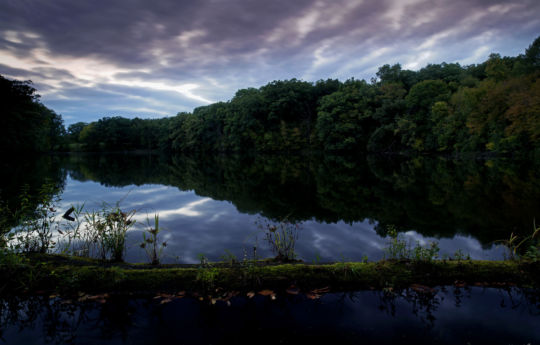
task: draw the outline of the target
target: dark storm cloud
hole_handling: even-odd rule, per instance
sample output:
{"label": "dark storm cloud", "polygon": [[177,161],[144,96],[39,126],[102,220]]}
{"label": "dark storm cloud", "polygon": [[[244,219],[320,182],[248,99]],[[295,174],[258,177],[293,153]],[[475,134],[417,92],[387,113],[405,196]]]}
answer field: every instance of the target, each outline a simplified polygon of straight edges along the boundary
{"label": "dark storm cloud", "polygon": [[76,78],[69,71],[61,69],[49,67],[39,67],[31,69],[14,68],[4,65],[0,63],[0,74],[15,75],[25,76],[28,80],[36,77],[39,78],[62,79],[65,78]]}
{"label": "dark storm cloud", "polygon": [[[98,56],[124,64],[151,63],[153,58],[149,51],[152,43],[164,42],[192,30],[202,30],[209,33],[202,39],[195,39],[193,44],[211,44],[222,47],[226,41],[231,51],[243,52],[256,44],[257,36],[273,28],[286,13],[293,15],[307,5],[310,1],[297,1],[292,5],[287,1],[275,1],[246,4],[241,1],[184,1],[170,0],[154,2],[125,0],[121,1],[73,1],[69,0],[49,1],[26,1],[9,1],[3,5],[0,17],[0,29],[36,33],[44,40],[47,47],[56,53],[71,56]],[[189,54],[179,49],[180,56]]]}
{"label": "dark storm cloud", "polygon": [[[184,64],[183,60],[201,51],[219,52],[224,55],[200,56],[202,64],[223,61],[249,55],[259,49],[267,48],[271,56],[290,55],[317,44],[326,39],[334,39],[346,43],[378,40],[382,43],[391,44],[398,37],[406,39],[422,39],[430,35],[455,26],[476,13],[486,12],[492,5],[516,6],[508,12],[486,15],[471,26],[466,28],[454,38],[469,37],[471,33],[496,27],[507,27],[534,19],[540,9],[540,4],[536,1],[525,0],[516,2],[479,0],[473,1],[423,1],[404,6],[401,16],[395,19],[401,26],[393,29],[391,19],[383,16],[395,6],[394,2],[384,1],[319,1],[194,1],[161,0],[157,2],[125,0],[117,1],[93,1],[51,0],[31,1],[8,1],[1,7],[0,30],[33,33],[39,35],[44,45],[52,52],[69,56],[96,56],[123,65],[137,66],[156,63],[152,49],[162,49],[166,52],[174,52],[174,63]],[[295,32],[298,21],[311,11],[317,21],[295,49],[290,49],[297,36]],[[193,37],[187,47],[170,42],[183,34],[198,30],[202,35]],[[3,41],[15,50],[27,50],[29,45]],[[277,29],[283,33],[273,44],[265,41]],[[348,8],[347,13],[339,13],[342,8]],[[357,28],[362,28],[362,32],[354,33]],[[336,23],[328,25],[333,19],[337,19]]]}
{"label": "dark storm cloud", "polygon": [[[274,1],[228,0],[185,1],[171,0],[149,1],[145,0],[85,1],[61,0],[4,0],[0,5],[0,73],[21,79],[36,78],[45,89],[44,100],[54,99],[61,109],[62,100],[71,96],[83,99],[79,88],[95,88],[98,84],[101,92],[110,93],[103,112],[114,107],[127,107],[125,93],[140,98],[140,88],[152,89],[160,95],[161,112],[230,98],[238,88],[262,85],[274,79],[301,78],[312,80],[331,77],[344,79],[351,77],[370,78],[381,64],[401,62],[407,68],[419,68],[429,62],[456,61],[471,63],[482,61],[493,51],[512,56],[519,53],[540,33],[540,2],[533,0],[467,0],[443,1],[411,0],[389,1],[319,0],[280,0]],[[122,87],[121,93],[103,87],[108,84],[111,88]],[[73,83],[73,87],[62,87],[63,82]],[[144,108],[156,106],[155,101]]]}
{"label": "dark storm cloud", "polygon": [[[25,78],[31,78],[31,75],[35,75],[37,74],[32,73],[25,69],[19,68],[13,68],[9,66],[0,63],[0,73],[1,75],[20,76],[25,76]],[[39,76],[44,77],[43,75],[37,75]]]}

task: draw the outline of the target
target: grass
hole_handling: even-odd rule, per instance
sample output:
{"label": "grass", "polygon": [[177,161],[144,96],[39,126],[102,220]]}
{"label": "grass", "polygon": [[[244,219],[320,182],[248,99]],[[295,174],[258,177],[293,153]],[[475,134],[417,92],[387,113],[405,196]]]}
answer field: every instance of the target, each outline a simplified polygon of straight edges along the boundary
{"label": "grass", "polygon": [[135,223],[134,217],[135,210],[125,211],[121,209],[118,202],[113,206],[103,203],[101,210],[83,211],[83,206],[72,207],[73,211],[68,216],[67,221],[57,227],[64,229],[60,233],[64,241],[60,245],[58,249],[63,253],[79,256],[94,257],[98,257],[104,260],[123,261],[125,250],[125,244],[127,232]]}
{"label": "grass", "polygon": [[112,207],[105,205],[98,217],[97,223],[94,224],[98,232],[101,243],[101,247],[105,253],[102,258],[108,258],[113,261],[123,261],[125,250],[125,242],[127,230],[136,222],[132,219],[135,213],[134,210],[125,212],[121,210],[117,203],[116,206]]}
{"label": "grass", "polygon": [[533,230],[531,235],[522,237],[517,236],[512,232],[509,238],[510,239],[497,241],[507,248],[508,256],[509,259],[512,260],[522,259],[536,262],[540,260],[540,227],[537,227],[534,219],[533,222]]}
{"label": "grass", "polygon": [[9,250],[15,253],[47,253],[56,252],[78,256],[95,256],[105,260],[122,261],[125,253],[125,243],[127,232],[135,223],[133,218],[135,211],[123,211],[118,202],[113,206],[104,203],[100,210],[84,211],[84,204],[71,206],[61,217],[59,211],[59,199],[55,194],[56,187],[51,184],[44,184],[35,196],[31,196],[27,185],[21,191],[18,205],[10,208],[4,203],[0,202],[0,249]]}
{"label": "grass", "polygon": [[[84,211],[84,205],[71,207],[60,218],[56,200],[50,193],[52,186],[45,186],[40,193],[38,206],[33,210],[28,191],[23,189],[18,208],[13,212],[0,203],[2,234],[0,253],[0,273],[3,278],[0,291],[30,291],[38,289],[63,290],[102,290],[189,289],[206,291],[218,287],[230,289],[252,289],[256,287],[283,287],[291,284],[308,287],[330,286],[334,289],[386,288],[411,284],[441,285],[459,282],[494,284],[517,284],[537,287],[540,280],[540,229],[535,224],[531,235],[520,238],[512,234],[508,240],[500,242],[510,251],[511,261],[473,261],[459,249],[454,255],[454,260],[439,260],[439,247],[437,242],[431,242],[426,246],[408,241],[392,227],[388,227],[389,240],[385,252],[385,260],[369,263],[366,256],[361,262],[343,262],[320,265],[320,256],[310,265],[299,263],[295,249],[301,225],[286,220],[278,222],[258,221],[258,227],[263,230],[267,241],[276,257],[270,260],[258,260],[254,246],[254,260],[247,260],[247,253],[241,262],[228,250],[222,258],[225,262],[211,263],[204,254],[199,255],[200,265],[163,265],[157,268],[166,244],[158,239],[161,232],[159,214],[154,216],[153,223],[147,218],[147,227],[140,246],[146,251],[150,265],[121,263],[124,257],[127,232],[134,224],[135,211],[123,211],[118,202],[113,206],[104,204],[100,210]],[[19,224],[12,229],[4,218],[6,214],[17,220]],[[60,236],[61,242],[55,243],[53,236],[55,230]],[[47,255],[54,250],[65,255]],[[102,260],[87,258],[96,257]]]}
{"label": "grass", "polygon": [[385,258],[396,260],[412,260],[422,262],[430,262],[437,259],[439,256],[439,250],[438,242],[433,241],[428,244],[428,246],[423,246],[417,241],[415,245],[405,240],[397,231],[394,226],[389,226],[388,233],[390,239],[387,247],[384,249],[385,253]]}
{"label": "grass", "polygon": [[239,263],[239,261],[237,257],[231,251],[227,250],[225,250],[225,254],[220,257],[222,261],[227,262],[229,263],[231,267],[235,265],[237,263]]}

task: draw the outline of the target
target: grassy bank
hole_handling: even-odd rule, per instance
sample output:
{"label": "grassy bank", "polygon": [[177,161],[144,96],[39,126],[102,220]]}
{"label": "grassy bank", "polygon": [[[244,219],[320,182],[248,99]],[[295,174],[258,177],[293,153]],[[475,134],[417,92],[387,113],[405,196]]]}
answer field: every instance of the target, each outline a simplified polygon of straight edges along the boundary
{"label": "grassy bank", "polygon": [[520,261],[448,261],[417,262],[408,260],[390,260],[363,263],[357,262],[343,262],[328,264],[312,264],[298,263],[284,264],[267,261],[252,261],[241,263],[214,263],[202,265],[167,265],[153,266],[144,264],[108,263],[99,260],[47,254],[36,254],[17,258],[18,262],[4,263],[0,265],[0,274],[4,278],[0,285],[1,293],[31,293],[42,292],[59,293],[86,292],[90,293],[105,292],[134,292],[186,291],[206,293],[219,289],[230,291],[245,291],[267,289],[277,291],[295,286],[301,291],[306,291],[326,287],[331,291],[342,291],[366,289],[395,289],[421,285],[425,286],[448,285],[506,286],[535,287],[540,286],[540,263]]}
{"label": "grassy bank", "polygon": [[226,250],[225,262],[211,263],[201,253],[201,263],[196,265],[160,265],[162,254],[167,244],[160,236],[162,230],[158,213],[148,220],[139,246],[147,255],[149,264],[131,264],[123,262],[128,231],[134,224],[135,210],[121,210],[119,201],[114,206],[104,204],[101,210],[84,211],[82,206],[72,206],[61,217],[50,187],[45,186],[40,193],[37,207],[29,201],[31,196],[27,191],[21,195],[21,206],[14,211],[4,206],[2,214],[11,216],[12,222],[0,219],[0,293],[14,294],[44,292],[56,293],[137,292],[188,291],[209,294],[217,290],[236,291],[250,291],[257,290],[278,291],[294,287],[295,291],[346,291],[366,289],[399,289],[422,285],[428,292],[431,285],[458,285],[540,287],[540,229],[534,222],[532,235],[522,237],[512,234],[509,239],[497,241],[508,250],[508,261],[473,261],[459,249],[452,257],[441,255],[437,241],[426,244],[410,242],[392,226],[388,225],[388,244],[383,250],[386,260],[369,263],[367,257],[361,262],[341,262],[326,264],[308,264],[297,261],[298,256],[295,249],[301,224],[285,220],[277,222],[260,218],[256,224],[275,257],[267,260],[257,260],[256,246],[251,260],[245,255],[242,261]]}

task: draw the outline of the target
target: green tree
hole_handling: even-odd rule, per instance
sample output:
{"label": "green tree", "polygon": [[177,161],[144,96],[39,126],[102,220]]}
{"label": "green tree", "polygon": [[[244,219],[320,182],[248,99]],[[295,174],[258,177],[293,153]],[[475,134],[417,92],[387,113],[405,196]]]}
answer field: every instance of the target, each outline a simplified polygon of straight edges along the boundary
{"label": "green tree", "polygon": [[322,98],[318,113],[317,126],[317,136],[324,149],[329,150],[365,150],[372,128],[375,123],[373,119],[373,102],[375,94],[375,87],[366,83],[365,81],[355,81],[353,80],[346,83],[342,90],[333,93]]}
{"label": "green tree", "polygon": [[39,97],[32,85],[31,81],[25,81],[9,80],[0,75],[0,125],[3,134],[0,137],[0,147],[3,152],[30,151],[36,152],[60,149],[62,144],[62,137],[64,133],[63,121],[60,115],[49,109],[39,102]]}

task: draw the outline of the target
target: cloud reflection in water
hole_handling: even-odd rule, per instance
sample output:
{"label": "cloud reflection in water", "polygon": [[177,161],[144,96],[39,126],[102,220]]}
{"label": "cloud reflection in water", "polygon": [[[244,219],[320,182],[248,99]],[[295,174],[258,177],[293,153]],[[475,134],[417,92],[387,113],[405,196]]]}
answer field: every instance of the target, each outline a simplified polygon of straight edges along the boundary
{"label": "cloud reflection in water", "polygon": [[[269,258],[272,254],[264,240],[264,233],[256,227],[254,223],[260,215],[240,213],[232,203],[199,196],[192,191],[181,191],[177,188],[159,185],[130,185],[122,187],[107,187],[95,182],[83,182],[68,178],[62,198],[61,209],[68,208],[70,204],[86,202],[85,206],[88,210],[100,208],[104,202],[113,205],[120,200],[122,209],[137,209],[137,226],[129,233],[127,241],[127,262],[146,262],[145,253],[138,247],[147,218],[152,219],[154,213],[159,214],[161,226],[165,229],[162,236],[168,243],[165,253],[164,262],[197,263],[199,254],[203,254],[211,260],[219,260],[227,249],[241,259],[245,253],[251,255],[255,245],[259,256]],[[389,240],[377,234],[375,230],[376,222],[369,221],[355,222],[348,224],[342,221],[334,223],[323,223],[311,220],[303,223],[296,249],[301,259],[310,262],[319,256],[321,261],[352,260],[361,260],[365,254],[371,260],[381,259],[384,254],[383,249]],[[458,248],[475,259],[493,259],[502,258],[503,249],[498,247],[484,248],[474,238],[458,235],[451,239],[446,238],[438,239],[423,236],[413,231],[402,234],[413,243],[417,241],[424,243],[435,240],[440,242],[441,254],[453,255]]]}

